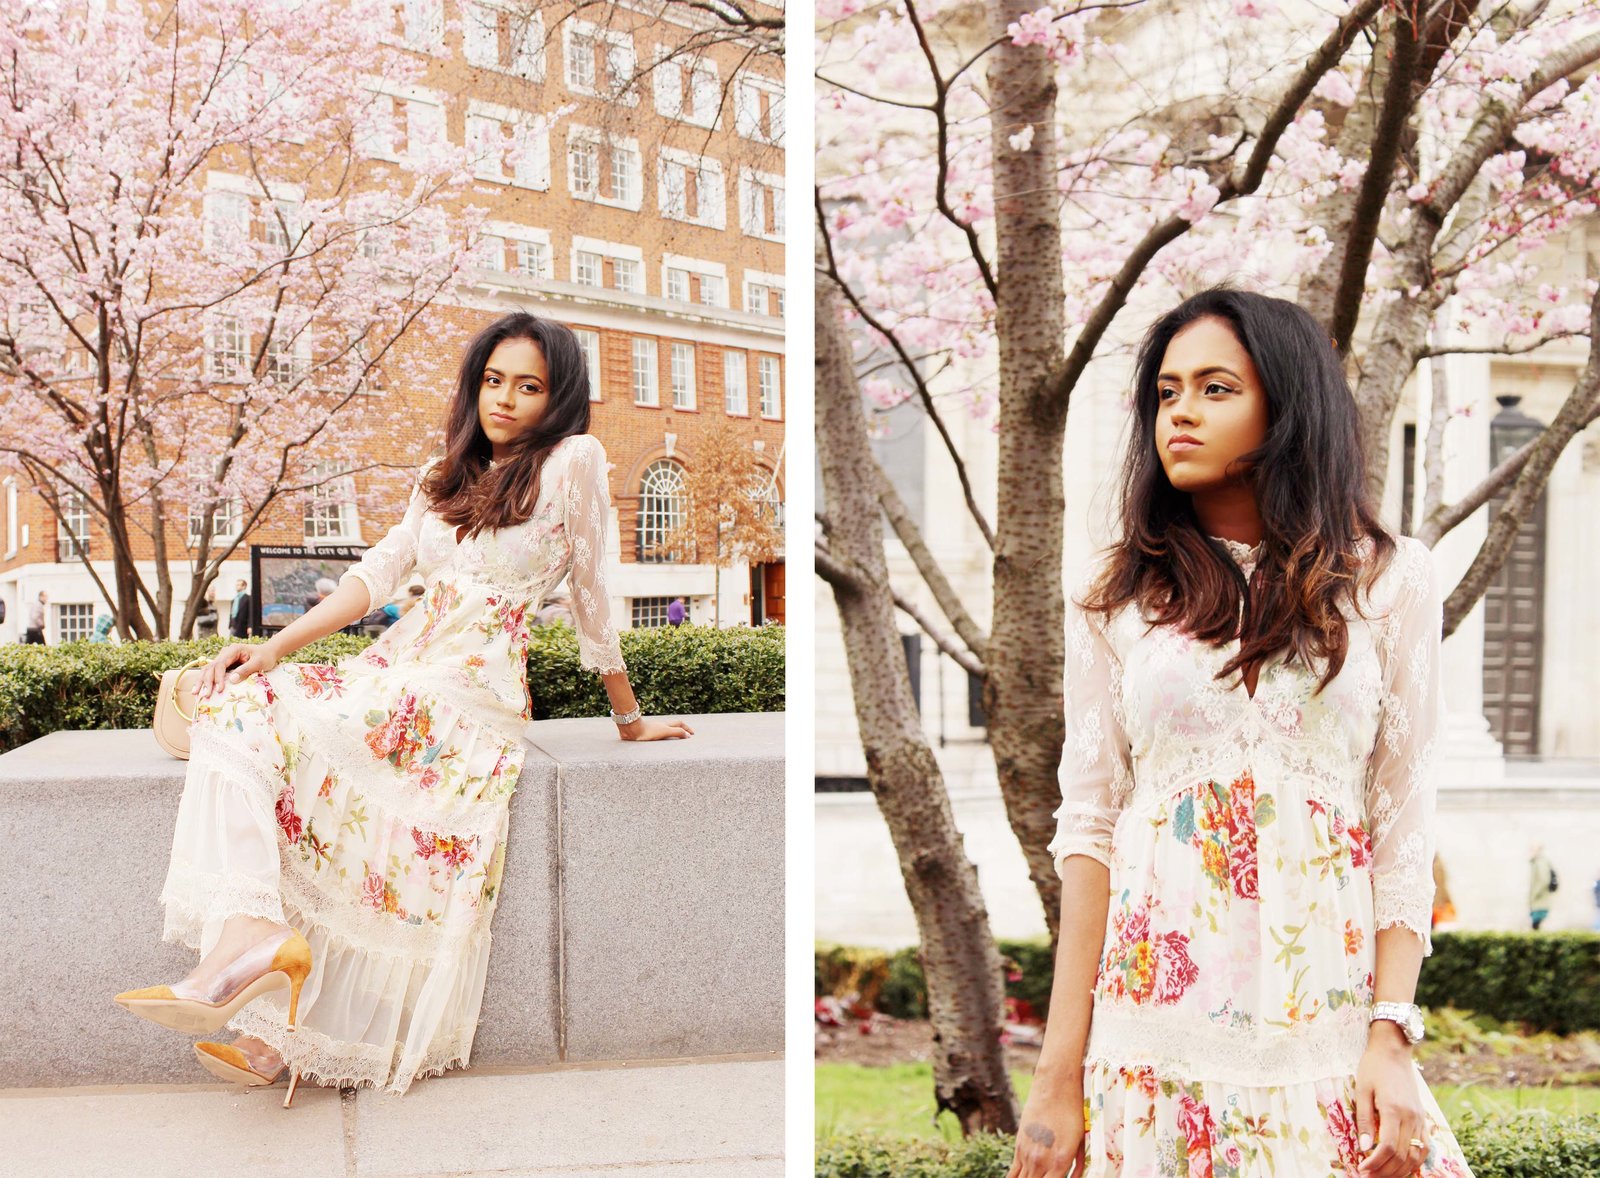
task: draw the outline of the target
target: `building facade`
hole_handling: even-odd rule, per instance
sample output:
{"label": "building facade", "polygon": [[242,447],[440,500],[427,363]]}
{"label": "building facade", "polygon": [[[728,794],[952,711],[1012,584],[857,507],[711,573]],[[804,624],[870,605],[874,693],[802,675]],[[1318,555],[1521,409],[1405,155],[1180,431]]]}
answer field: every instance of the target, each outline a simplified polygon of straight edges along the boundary
{"label": "building facade", "polygon": [[[734,38],[705,36],[714,19],[682,5],[647,14],[627,6],[537,5],[515,0],[406,0],[382,38],[389,51],[422,62],[421,81],[402,86],[374,80],[370,89],[391,115],[394,132],[362,141],[364,181],[380,187],[433,139],[475,149],[473,202],[489,209],[476,251],[454,286],[420,315],[397,347],[405,379],[371,390],[365,409],[387,419],[373,461],[418,465],[439,447],[439,424],[465,344],[474,332],[508,310],[526,310],[574,328],[586,352],[591,382],[591,427],[612,462],[611,605],[620,625],[662,625],[671,598],[687,597],[692,621],[759,624],[784,617],[782,563],[722,569],[720,609],[712,603],[714,568],[677,560],[665,537],[681,520],[698,437],[724,422],[748,440],[767,476],[762,489],[782,515],[785,431],[783,97],[781,62]],[[0,596],[8,606],[0,641],[20,639],[29,602],[48,592],[47,641],[86,637],[108,605],[76,551],[79,542],[108,586],[111,563],[101,521],[69,493],[62,502],[68,532],[19,467],[0,469]],[[210,590],[225,622],[236,579],[249,576],[249,544],[364,545],[378,541],[403,512],[403,501],[358,511],[366,489],[362,476],[344,476],[298,501],[276,504],[237,548]],[[218,157],[203,184],[207,231],[270,235],[293,223],[297,193],[288,190],[267,209],[234,160]],[[209,356],[248,356],[251,342],[241,326],[225,320],[206,327]],[[192,574],[181,538],[167,543],[175,600],[186,599]],[[154,586],[153,545],[135,552],[146,584]],[[311,358],[291,350],[268,360],[290,372]],[[223,507],[215,517],[219,535],[238,528],[237,512]],[[191,540],[201,521],[191,510]]]}

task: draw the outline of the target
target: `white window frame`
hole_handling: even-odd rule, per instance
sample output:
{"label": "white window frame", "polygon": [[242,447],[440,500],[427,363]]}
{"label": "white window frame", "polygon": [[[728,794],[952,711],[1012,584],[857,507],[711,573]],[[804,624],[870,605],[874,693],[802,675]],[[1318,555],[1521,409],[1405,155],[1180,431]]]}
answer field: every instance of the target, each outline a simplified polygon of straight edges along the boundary
{"label": "white window frame", "polygon": [[633,403],[640,406],[658,407],[660,403],[659,392],[659,341],[654,337],[633,336],[630,343],[630,366]]}
{"label": "white window frame", "polygon": [[[603,288],[604,272],[604,255],[592,250],[583,250],[575,248],[573,252],[572,280],[575,284],[599,288]],[[592,275],[591,281],[586,275]]]}
{"label": "white window frame", "polygon": [[[751,270],[746,270],[743,275],[744,293],[743,305],[747,313],[758,314],[769,318],[782,317],[774,315],[769,296],[778,295],[785,289],[785,275]],[[759,310],[752,310],[753,296],[758,289],[762,292],[761,305]]]}
{"label": "white window frame", "polygon": [[[724,411],[729,416],[748,417],[749,366],[748,351],[727,348],[724,353]],[[731,379],[736,372],[737,379]]]}
{"label": "white window frame", "polygon": [[[223,312],[213,312],[207,318],[205,326],[205,375],[208,380],[221,383],[247,383],[253,379],[250,371],[251,359],[251,335],[242,316]],[[237,362],[237,374],[217,363],[217,357],[224,352]]]}
{"label": "white window frame", "polygon": [[[612,135],[594,127],[574,123],[567,126],[568,189],[573,198],[636,212],[641,210],[643,203],[643,159],[637,138]],[[575,182],[575,172],[571,163],[574,149],[581,145],[592,145],[595,162],[594,188],[586,189]],[[616,174],[615,158],[620,151],[631,157],[627,190],[620,196],[608,195],[601,190],[602,178],[609,184],[613,182]]]}
{"label": "white window frame", "polygon": [[687,487],[682,465],[673,459],[664,457],[649,464],[640,476],[638,508],[635,533],[635,559],[637,563],[673,563],[676,555],[671,548],[669,538],[674,530],[684,525],[687,506]]}
{"label": "white window frame", "polygon": [[[320,460],[313,464],[308,474],[308,479],[327,479],[321,486],[310,488],[304,493],[302,514],[305,545],[362,543],[353,475],[337,475],[338,465],[328,460]],[[314,512],[321,511],[330,504],[335,510],[337,517],[328,521],[339,528],[339,532],[329,531],[325,534],[313,535]]]}
{"label": "white window frame", "polygon": [[686,303],[691,302],[690,293],[690,272],[680,267],[664,267],[663,296],[671,301]]}
{"label": "white window frame", "polygon": [[696,410],[696,349],[692,342],[673,341],[670,347],[670,378],[673,408],[680,410]]}
{"label": "white window frame", "polygon": [[[235,497],[221,496],[213,506],[213,540],[232,540],[239,536],[242,525],[242,502]],[[191,501],[188,508],[187,547],[192,548],[198,544],[204,512],[196,496],[196,501]],[[204,460],[191,455],[191,473],[197,476],[201,473],[200,465]],[[212,478],[216,473],[216,469],[220,464],[220,459],[213,459]]]}
{"label": "white window frame", "polygon": [[[615,282],[614,289],[622,293],[645,294],[645,286],[642,262],[632,258],[613,256],[611,260]],[[624,278],[625,274],[629,276],[625,282]]]}
{"label": "white window frame", "polygon": [[93,633],[94,603],[60,602],[51,603],[55,618],[55,633],[57,642],[68,642],[88,639]]}
{"label": "white window frame", "polygon": [[[741,230],[745,235],[781,243],[784,239],[784,225],[783,203],[785,191],[783,176],[742,167],[739,178],[739,202]],[[770,191],[773,195],[773,223],[768,225],[765,215],[766,203],[765,194]]]}
{"label": "white window frame", "polygon": [[[475,67],[491,69],[537,83],[546,81],[546,34],[541,10],[530,4],[521,4],[500,0],[462,0],[461,11],[464,58]],[[498,15],[504,13],[508,19],[509,46],[501,47]],[[518,36],[518,20],[524,21]]]}
{"label": "white window frame", "polygon": [[203,242],[208,253],[218,254],[231,250],[239,250],[249,244],[253,217],[252,202],[248,193],[219,187],[207,190],[203,196]]}
{"label": "white window frame", "polygon": [[62,486],[56,491],[60,516],[57,522],[56,562],[63,563],[93,557],[91,529],[92,517],[87,501],[82,494],[71,488]]}
{"label": "white window frame", "polygon": [[651,70],[655,109],[661,116],[692,125],[714,130],[720,127],[721,84],[720,71],[715,62],[703,56],[686,56],[672,47],[658,43],[654,48],[655,62]]}
{"label": "white window frame", "polygon": [[[778,356],[757,354],[757,364],[760,416],[765,419],[782,420],[782,369],[781,360]],[[769,389],[772,396],[769,401]]]}
{"label": "white window frame", "polygon": [[[474,177],[483,180],[536,191],[548,191],[551,183],[551,150],[548,121],[531,113],[473,99],[469,102],[466,118],[466,143],[474,154]],[[520,157],[507,174],[506,153],[513,149]]]}
{"label": "white window frame", "polygon": [[[637,73],[637,62],[631,33],[604,28],[588,21],[570,19],[562,22],[563,36],[563,76],[566,87],[571,93],[617,101],[629,106],[638,105],[638,87],[632,84]],[[573,45],[581,39],[588,47],[587,55],[580,55]],[[574,65],[581,60],[586,60],[583,70],[574,71]],[[600,74],[603,69],[606,76],[602,87]],[[618,73],[625,75],[619,83]]]}
{"label": "white window frame", "polygon": [[[726,226],[726,189],[724,173],[719,160],[663,145],[658,153],[658,207],[663,217],[721,230]],[[692,183],[695,188],[695,214],[690,216],[687,210],[688,186]]]}
{"label": "white window frame", "polygon": [[[599,283],[592,284],[584,283],[579,285],[603,287],[616,293],[636,295],[647,294],[647,281],[644,270],[642,249],[638,246],[575,235],[572,239],[572,266],[573,282],[578,282],[579,254],[586,253],[598,255],[602,261],[599,268]],[[637,290],[627,291],[612,287],[604,287],[604,269],[603,260],[620,261],[634,264],[639,284]],[[613,264],[614,275],[617,270]]]}
{"label": "white window frame", "polygon": [[[752,141],[782,147],[786,138],[785,117],[785,88],[782,80],[748,72],[736,76],[733,88],[733,97],[736,135]],[[769,124],[773,124],[771,136],[764,132],[760,126],[759,97],[762,92],[769,96]]]}
{"label": "white window frame", "polygon": [[573,328],[574,333],[584,354],[589,380],[589,401],[598,402],[603,399],[601,358],[601,337],[599,331],[589,328]]}
{"label": "white window frame", "polygon": [[[414,166],[426,157],[419,139],[433,138],[440,147],[448,145],[448,131],[446,95],[439,91],[373,76],[364,79],[363,86],[378,99],[388,98],[392,119],[389,135],[374,134],[370,127],[361,137],[358,149],[369,158],[405,165]],[[402,134],[405,138],[405,151],[398,150],[397,139]],[[425,124],[432,124],[432,130],[426,134],[421,133]]]}
{"label": "white window frame", "polygon": [[274,324],[273,336],[268,341],[263,359],[264,365],[263,378],[277,384],[273,368],[287,359],[288,379],[279,386],[284,388],[303,379],[310,369],[312,351],[309,325],[305,326],[288,343],[288,348],[284,347],[284,323]]}
{"label": "white window frame", "polygon": [[398,6],[399,26],[393,42],[415,51],[437,54],[443,50],[444,20],[444,0],[400,0]]}
{"label": "white window frame", "polygon": [[7,524],[6,529],[6,546],[5,559],[12,559],[16,554],[19,547],[18,486],[14,476],[7,476],[4,481]]}
{"label": "white window frame", "polygon": [[[698,304],[706,306],[725,307],[728,284],[725,264],[688,256],[666,253],[661,256],[662,292],[667,292],[670,271],[682,271],[699,278],[702,285],[702,297]],[[704,283],[707,278],[715,279],[720,285],[723,297],[722,301],[709,303],[704,300]],[[692,303],[691,292],[686,292],[684,301]],[[665,297],[673,297],[669,293]]]}

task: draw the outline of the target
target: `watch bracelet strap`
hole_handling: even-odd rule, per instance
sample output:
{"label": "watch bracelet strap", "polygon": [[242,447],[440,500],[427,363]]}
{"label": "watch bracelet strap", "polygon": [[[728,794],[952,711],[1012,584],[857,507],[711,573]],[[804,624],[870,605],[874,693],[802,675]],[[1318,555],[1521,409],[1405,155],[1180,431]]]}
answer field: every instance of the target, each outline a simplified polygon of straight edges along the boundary
{"label": "watch bracelet strap", "polygon": [[642,707],[637,704],[629,713],[617,713],[613,709],[610,713],[611,719],[619,726],[631,724],[642,718]]}

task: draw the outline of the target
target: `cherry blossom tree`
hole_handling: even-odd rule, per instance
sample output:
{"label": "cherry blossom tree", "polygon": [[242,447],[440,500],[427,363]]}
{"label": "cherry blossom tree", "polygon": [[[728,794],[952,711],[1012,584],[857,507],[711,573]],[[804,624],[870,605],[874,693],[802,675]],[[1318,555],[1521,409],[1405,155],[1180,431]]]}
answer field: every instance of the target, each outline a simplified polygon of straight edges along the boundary
{"label": "cherry blossom tree", "polygon": [[[1064,436],[1071,401],[1095,365],[1124,356],[1138,329],[1123,310],[1165,305],[1225,277],[1300,300],[1323,321],[1349,361],[1376,490],[1382,491],[1390,424],[1417,364],[1452,350],[1517,352],[1596,332],[1596,282],[1543,278],[1540,252],[1594,211],[1595,170],[1600,164],[1600,11],[1578,2],[1200,0],[1196,3],[907,0],[825,0],[818,9],[819,280],[836,290],[854,339],[863,395],[878,409],[914,400],[939,436],[992,565],[989,625],[954,587],[880,469],[860,472],[943,617],[929,618],[909,585],[884,590],[955,660],[980,675],[1001,793],[1054,936],[1061,890],[1048,854],[1062,748]],[[1566,403],[1547,429],[1454,503],[1443,501],[1439,439],[1452,410],[1436,379],[1418,536],[1429,544],[1510,487],[1472,568],[1445,602],[1448,634],[1484,592],[1566,443],[1600,413],[1600,364],[1592,348]],[[947,420],[963,411],[992,426],[999,451],[992,520]],[[850,501],[826,494],[817,570],[833,588],[849,642],[858,601],[829,548]],[[950,850],[896,842],[903,864]],[[893,734],[862,731],[867,747]]]}
{"label": "cherry blossom tree", "polygon": [[[82,504],[108,537],[113,574],[109,582],[85,560],[125,639],[189,635],[222,563],[273,507],[289,507],[334,476],[376,470],[365,503],[402,501],[411,467],[388,469],[371,455],[371,441],[407,418],[408,390],[422,383],[400,343],[467,261],[484,211],[471,203],[472,159],[403,99],[422,62],[375,35],[394,21],[394,7],[383,0],[99,0],[60,6],[10,5],[0,15],[0,53],[5,81],[0,107],[0,384],[9,410],[0,421],[0,443],[61,518],[63,498]],[[183,553],[192,563],[189,597],[177,603],[168,563]],[[153,557],[154,587],[135,563]]]}

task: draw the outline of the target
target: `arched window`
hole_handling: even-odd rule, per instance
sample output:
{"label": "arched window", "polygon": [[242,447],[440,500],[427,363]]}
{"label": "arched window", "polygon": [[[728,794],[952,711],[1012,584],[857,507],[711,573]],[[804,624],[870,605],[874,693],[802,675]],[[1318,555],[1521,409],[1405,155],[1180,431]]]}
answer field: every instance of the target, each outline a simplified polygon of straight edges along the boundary
{"label": "arched window", "polygon": [[637,561],[642,562],[666,562],[675,559],[676,555],[670,546],[670,533],[685,523],[685,485],[681,466],[669,460],[657,460],[644,471],[640,485],[637,531]]}

